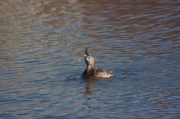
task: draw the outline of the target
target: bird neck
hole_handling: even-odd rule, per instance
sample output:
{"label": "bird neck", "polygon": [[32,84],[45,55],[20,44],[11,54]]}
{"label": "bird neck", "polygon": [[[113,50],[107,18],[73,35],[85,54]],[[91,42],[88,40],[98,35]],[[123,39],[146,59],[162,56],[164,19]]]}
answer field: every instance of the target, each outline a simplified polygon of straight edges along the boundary
{"label": "bird neck", "polygon": [[86,69],[88,75],[93,73],[94,67],[94,65],[88,65]]}

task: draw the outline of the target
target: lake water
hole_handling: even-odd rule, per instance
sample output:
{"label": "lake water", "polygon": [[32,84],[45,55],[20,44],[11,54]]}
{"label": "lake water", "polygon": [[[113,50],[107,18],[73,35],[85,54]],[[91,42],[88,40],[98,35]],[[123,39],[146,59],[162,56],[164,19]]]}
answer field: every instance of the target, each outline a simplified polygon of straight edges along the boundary
{"label": "lake water", "polygon": [[[0,3],[0,83],[0,118],[5,119],[20,118],[24,119],[33,118],[100,118],[107,118],[180,118],[180,9],[180,0],[163,0],[137,1],[125,0],[123,1],[113,0],[32,0],[1,0]],[[114,72],[114,77],[106,79],[82,79],[80,76],[85,68],[84,55],[84,48],[90,45],[90,52],[95,58],[95,66],[109,70]]]}

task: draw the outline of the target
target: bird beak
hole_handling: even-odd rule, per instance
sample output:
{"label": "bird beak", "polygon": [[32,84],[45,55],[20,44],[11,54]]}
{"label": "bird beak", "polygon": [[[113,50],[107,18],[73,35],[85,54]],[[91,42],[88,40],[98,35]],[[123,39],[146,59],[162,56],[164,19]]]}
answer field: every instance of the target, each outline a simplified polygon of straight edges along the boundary
{"label": "bird beak", "polygon": [[90,56],[90,52],[89,54],[88,49],[90,47],[86,47],[85,50],[85,54],[86,56]]}

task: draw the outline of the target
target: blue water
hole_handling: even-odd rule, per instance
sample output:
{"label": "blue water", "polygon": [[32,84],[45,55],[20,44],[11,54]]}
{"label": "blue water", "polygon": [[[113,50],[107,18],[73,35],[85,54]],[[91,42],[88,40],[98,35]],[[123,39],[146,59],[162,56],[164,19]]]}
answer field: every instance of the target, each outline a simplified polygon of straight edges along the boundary
{"label": "blue water", "polygon": [[[154,1],[104,1],[62,0],[61,2],[57,0],[50,1],[46,0],[26,1],[1,1],[0,28],[0,118],[6,119],[13,118],[97,118],[169,118],[180,118],[180,51],[180,27],[179,25],[180,13],[179,1],[164,0]],[[103,68],[114,72],[114,77],[106,79],[84,79],[80,77],[85,68],[84,55],[84,48],[90,45],[90,53],[95,57],[95,67]]]}

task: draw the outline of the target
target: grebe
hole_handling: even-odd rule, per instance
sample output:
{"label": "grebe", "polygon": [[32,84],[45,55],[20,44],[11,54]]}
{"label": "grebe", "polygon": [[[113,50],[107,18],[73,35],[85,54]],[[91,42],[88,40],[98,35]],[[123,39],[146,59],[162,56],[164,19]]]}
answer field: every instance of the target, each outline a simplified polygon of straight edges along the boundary
{"label": "grebe", "polygon": [[84,72],[83,71],[82,77],[89,77],[104,78],[108,78],[113,76],[112,70],[111,72],[109,72],[103,69],[100,69],[94,68],[94,59],[92,55],[88,52],[88,48],[90,47],[86,47],[85,50],[84,59],[87,67]]}

